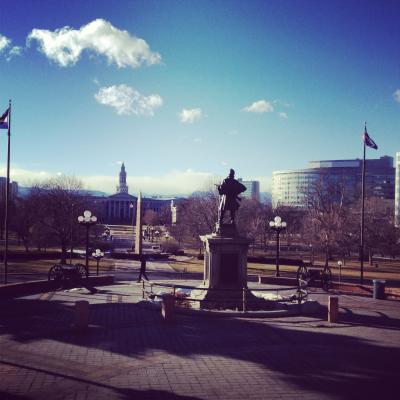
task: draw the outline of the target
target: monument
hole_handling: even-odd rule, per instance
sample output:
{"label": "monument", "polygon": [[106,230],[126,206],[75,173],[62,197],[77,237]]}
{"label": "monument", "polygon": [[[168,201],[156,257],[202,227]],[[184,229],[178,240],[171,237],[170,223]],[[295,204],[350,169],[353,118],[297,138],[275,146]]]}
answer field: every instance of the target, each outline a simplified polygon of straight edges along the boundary
{"label": "monument", "polygon": [[142,253],[142,197],[141,192],[139,192],[137,200],[136,224],[135,243],[135,254],[137,254],[141,255]]}
{"label": "monument", "polygon": [[[235,215],[240,205],[239,194],[245,191],[246,187],[234,178],[235,171],[231,169],[229,176],[222,181],[217,187],[220,197],[218,213],[218,219],[216,223],[215,232],[200,237],[204,247],[204,264],[203,281],[201,285],[191,293],[191,297],[196,298],[200,308],[226,309],[243,309],[244,298],[246,299],[246,303],[250,305],[260,301],[247,289],[247,256],[250,240],[238,234],[235,222]],[[230,211],[230,220],[225,222],[226,211]]]}

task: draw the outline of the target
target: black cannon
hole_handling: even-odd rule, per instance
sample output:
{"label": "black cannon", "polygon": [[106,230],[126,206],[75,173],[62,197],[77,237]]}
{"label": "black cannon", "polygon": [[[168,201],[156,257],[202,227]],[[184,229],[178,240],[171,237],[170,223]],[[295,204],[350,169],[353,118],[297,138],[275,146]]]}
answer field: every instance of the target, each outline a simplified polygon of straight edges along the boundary
{"label": "black cannon", "polygon": [[299,287],[307,286],[308,287],[312,286],[316,286],[318,281],[320,281],[321,286],[323,290],[328,291],[332,284],[332,274],[331,270],[328,265],[325,265],[324,268],[314,268],[304,265],[300,265],[297,271],[297,279]]}
{"label": "black cannon", "polygon": [[59,286],[63,286],[69,283],[75,284],[81,282],[83,278],[88,278],[88,271],[85,265],[79,263],[77,264],[57,264],[51,267],[48,274],[48,280],[58,282]]}

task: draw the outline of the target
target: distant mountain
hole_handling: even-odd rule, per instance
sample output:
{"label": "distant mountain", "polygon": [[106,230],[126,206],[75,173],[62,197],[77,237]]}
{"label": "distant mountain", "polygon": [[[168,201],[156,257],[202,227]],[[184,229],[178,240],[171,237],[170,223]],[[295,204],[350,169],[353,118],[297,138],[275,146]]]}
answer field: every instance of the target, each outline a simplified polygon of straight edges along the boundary
{"label": "distant mountain", "polygon": [[83,195],[88,195],[100,197],[107,197],[111,194],[109,194],[105,192],[94,190],[82,190],[79,192]]}
{"label": "distant mountain", "polygon": [[18,196],[21,197],[26,197],[30,192],[31,188],[29,187],[25,187],[19,186],[18,189]]}

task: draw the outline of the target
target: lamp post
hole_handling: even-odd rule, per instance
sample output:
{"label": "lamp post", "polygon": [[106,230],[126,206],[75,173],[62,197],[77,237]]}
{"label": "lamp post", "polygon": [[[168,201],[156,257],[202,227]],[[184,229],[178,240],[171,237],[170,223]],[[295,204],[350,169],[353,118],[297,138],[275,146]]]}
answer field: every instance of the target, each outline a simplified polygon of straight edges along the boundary
{"label": "lamp post", "polygon": [[89,276],[89,227],[97,223],[97,217],[93,215],[92,215],[91,211],[87,210],[83,212],[83,216],[79,216],[78,219],[78,223],[85,226],[86,228],[86,261],[85,259],[86,269]]}
{"label": "lamp post", "polygon": [[339,285],[341,282],[341,271],[343,263],[340,259],[337,263],[339,268]]}
{"label": "lamp post", "polygon": [[310,258],[310,264],[313,265],[314,263],[314,249],[312,244],[309,244],[310,250],[311,251]]}
{"label": "lamp post", "polygon": [[167,231],[165,234],[165,245],[167,249],[168,252],[168,241],[170,237],[169,233]]}
{"label": "lamp post", "polygon": [[279,269],[279,251],[280,247],[279,240],[280,232],[285,229],[287,225],[286,222],[282,221],[281,217],[277,216],[274,219],[274,221],[270,221],[269,224],[270,228],[276,231],[276,272],[275,276],[278,277],[280,276]]}
{"label": "lamp post", "polygon": [[99,274],[99,264],[100,260],[104,257],[104,253],[99,249],[96,249],[95,252],[92,253],[92,257],[96,260],[97,264],[97,277]]}
{"label": "lamp post", "polygon": [[131,201],[129,204],[129,205],[131,216],[132,216],[131,221],[131,225],[133,226],[134,219],[134,215],[133,211],[134,205]]}

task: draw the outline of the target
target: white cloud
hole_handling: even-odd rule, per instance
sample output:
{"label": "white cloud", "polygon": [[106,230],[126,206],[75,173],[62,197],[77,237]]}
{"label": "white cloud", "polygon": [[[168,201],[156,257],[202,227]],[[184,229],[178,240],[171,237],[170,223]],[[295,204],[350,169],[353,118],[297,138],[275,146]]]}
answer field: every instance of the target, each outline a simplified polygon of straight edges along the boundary
{"label": "white cloud", "polygon": [[283,119],[287,119],[288,117],[287,113],[285,112],[279,112],[279,117]]}
{"label": "white cloud", "polygon": [[9,52],[9,55],[12,56],[18,56],[22,54],[22,52],[23,48],[20,46],[13,46]]}
{"label": "white cloud", "polygon": [[135,89],[125,84],[120,85],[112,85],[114,86],[100,88],[98,92],[94,96],[97,101],[101,104],[113,107],[119,115],[128,115],[132,114],[154,116],[154,110],[163,104],[162,98],[157,94],[153,94],[148,96],[144,96]]}
{"label": "white cloud", "polygon": [[201,109],[199,108],[195,108],[191,109],[182,109],[182,110],[178,115],[179,118],[182,123],[193,123],[196,121],[201,119],[203,115]]}
{"label": "white cloud", "polygon": [[221,161],[220,164],[224,166],[228,165],[229,164],[225,161]]}
{"label": "white cloud", "polygon": [[284,101],[278,100],[280,99],[275,99],[274,101],[273,99],[273,104],[280,105],[286,107],[291,107],[292,105],[293,104]]}
{"label": "white cloud", "polygon": [[17,56],[21,56],[22,54],[23,48],[20,46],[13,46],[8,53],[7,60],[8,61],[10,61],[13,57]]}
{"label": "white cloud", "polygon": [[197,137],[193,139],[193,142],[196,143],[201,143],[202,141],[203,140],[199,137]]}
{"label": "white cloud", "polygon": [[265,100],[261,100],[254,102],[250,105],[243,108],[242,111],[248,112],[259,113],[263,113],[272,112],[275,110],[274,109],[270,102],[269,102]]}
{"label": "white cloud", "polygon": [[0,53],[4,53],[5,56],[7,61],[9,61],[15,56],[19,56],[22,54],[23,48],[20,46],[11,46],[12,40],[0,34]]}
{"label": "white cloud", "polygon": [[0,52],[1,52],[6,49],[6,48],[10,46],[11,42],[12,41],[8,38],[0,34]]}
{"label": "white cloud", "polygon": [[393,95],[395,100],[400,103],[400,89],[397,89],[394,93]]}
{"label": "white cloud", "polygon": [[127,31],[117,29],[108,21],[101,19],[97,19],[78,29],[74,29],[68,26],[52,31],[41,29],[33,29],[27,39],[28,44],[35,39],[38,42],[40,51],[53,61],[64,67],[75,65],[84,49],[106,57],[109,63],[115,63],[119,68],[126,67],[137,68],[144,64],[151,65],[161,63],[161,57],[159,53],[152,52],[145,40],[130,35]]}

